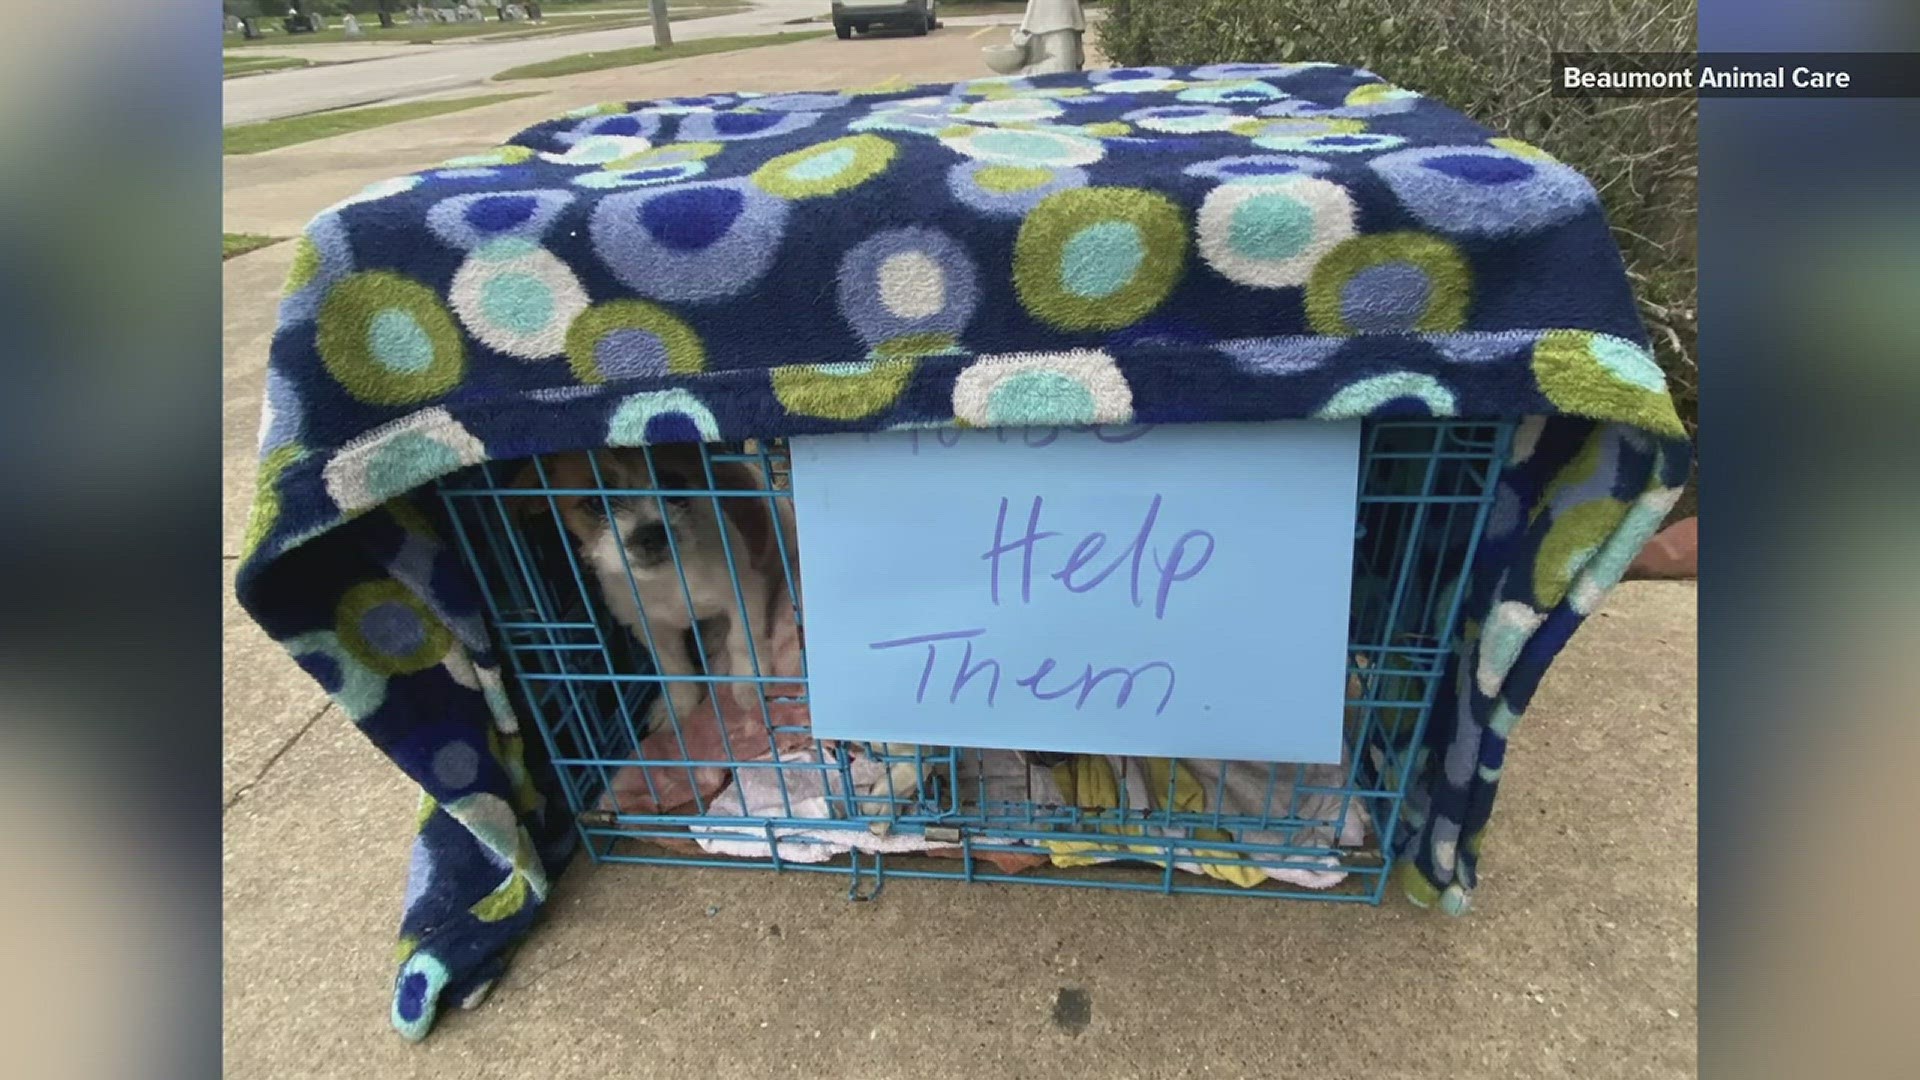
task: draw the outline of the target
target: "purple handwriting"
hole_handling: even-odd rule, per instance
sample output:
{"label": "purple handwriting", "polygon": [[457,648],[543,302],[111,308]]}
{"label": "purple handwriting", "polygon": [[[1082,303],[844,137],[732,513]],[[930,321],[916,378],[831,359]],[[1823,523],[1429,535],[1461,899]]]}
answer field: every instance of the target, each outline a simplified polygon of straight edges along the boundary
{"label": "purple handwriting", "polygon": [[[1115,536],[1130,536],[1115,554],[1105,555],[1110,534],[1096,530],[1074,539],[1042,526],[1047,513],[1044,497],[1036,495],[1017,508],[1011,498],[1000,498],[991,544],[978,558],[986,564],[988,593],[994,607],[1001,606],[1003,585],[1011,593],[1016,562],[1020,605],[1032,602],[1038,559],[1052,564],[1040,569],[1039,583],[1055,582],[1070,595],[1086,595],[1109,581],[1125,580],[1133,608],[1142,608],[1151,597],[1153,619],[1164,619],[1174,585],[1193,579],[1209,566],[1217,548],[1213,532],[1188,528],[1164,548],[1154,541],[1157,527],[1164,538],[1174,527],[1161,524],[1165,498],[1156,492],[1147,500],[1138,522]],[[1153,714],[1162,715],[1172,700],[1178,676],[1171,662],[1156,659],[1130,666],[1097,667],[1087,662],[1077,675],[1051,655],[1027,665],[980,652],[986,627],[920,634],[869,643],[871,651],[925,648],[914,700],[918,705],[943,696],[950,706],[966,699],[993,708],[1004,690],[1011,696],[1029,695],[1037,701],[1067,701],[1076,712],[1096,701],[1109,702],[1115,711],[1128,707],[1137,685],[1163,688]],[[1022,429],[909,431],[908,444],[916,456],[925,447],[951,448],[968,438],[1039,449],[1068,437],[1088,435],[1105,444],[1136,441],[1151,432],[1152,425],[1102,426],[1098,425]],[[950,684],[935,688],[936,672]]]}
{"label": "purple handwriting", "polygon": [[923,447],[953,448],[970,435],[976,439],[991,438],[1003,445],[1014,443],[1037,449],[1052,445],[1064,435],[1090,435],[1100,443],[1115,444],[1136,441],[1149,433],[1155,425],[1147,424],[1129,425],[1081,425],[985,430],[949,429],[913,430],[908,432],[908,443],[911,454],[918,455]]}
{"label": "purple handwriting", "polygon": [[[1082,710],[1102,684],[1111,679],[1119,679],[1113,703],[1114,710],[1125,708],[1131,699],[1137,679],[1156,670],[1165,674],[1164,691],[1153,712],[1162,715],[1170,702],[1177,682],[1174,666],[1163,660],[1150,661],[1130,668],[1110,667],[1096,672],[1092,664],[1086,664],[1078,676],[1048,689],[1042,685],[1059,665],[1053,657],[1045,657],[1026,676],[1013,680],[1013,685],[1029,692],[1036,700],[1051,701],[1073,696],[1073,709]],[[984,703],[990,708],[996,706],[1002,678],[1002,661],[989,657],[974,662],[974,641],[987,632],[982,628],[924,634],[870,643],[868,648],[880,651],[925,644],[926,657],[916,691],[915,702],[924,705],[936,667],[941,659],[940,644],[958,642],[963,643],[946,701],[957,704],[963,691],[985,674]]]}
{"label": "purple handwriting", "polygon": [[[1108,539],[1106,532],[1092,532],[1081,538],[1059,569],[1048,575],[1072,594],[1084,594],[1101,585],[1123,565],[1129,566],[1128,583],[1133,606],[1142,606],[1141,583],[1143,566],[1163,503],[1162,495],[1154,494],[1132,542],[1104,567],[1078,577],[1097,557]],[[996,607],[1001,603],[1001,558],[1017,552],[1020,557],[1019,580],[1020,602],[1031,603],[1035,551],[1041,541],[1060,536],[1059,532],[1040,530],[1044,499],[1034,495],[1030,503],[1023,532],[1013,540],[1006,539],[1010,500],[1001,498],[991,547],[979,557],[988,563],[989,596]],[[1215,538],[1206,530],[1190,529],[1178,537],[1164,561],[1156,547],[1151,558],[1158,577],[1154,598],[1154,618],[1163,619],[1172,585],[1193,579],[1208,565],[1215,551]],[[1204,548],[1195,555],[1188,546],[1204,543]]]}

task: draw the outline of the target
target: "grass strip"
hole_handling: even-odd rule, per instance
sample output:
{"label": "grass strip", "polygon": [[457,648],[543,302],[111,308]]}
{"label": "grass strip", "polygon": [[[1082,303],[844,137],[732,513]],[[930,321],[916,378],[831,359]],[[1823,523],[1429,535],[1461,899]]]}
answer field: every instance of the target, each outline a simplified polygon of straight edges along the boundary
{"label": "grass strip", "polygon": [[273,237],[254,234],[242,234],[222,233],[222,261],[283,241],[284,237]]}
{"label": "grass strip", "polygon": [[223,153],[230,155],[259,153],[305,142],[347,134],[386,125],[447,114],[530,96],[526,93],[505,93],[462,98],[428,100],[364,108],[335,110],[230,127],[223,130]]}
{"label": "grass strip", "polygon": [[238,56],[230,54],[223,54],[222,71],[224,79],[276,70],[311,66],[311,61],[299,58],[271,56]]}
{"label": "grass strip", "polygon": [[646,46],[627,49],[584,53],[511,68],[494,76],[495,81],[549,78],[765,46],[788,44],[825,36],[826,31],[709,38],[676,43],[665,49]]}

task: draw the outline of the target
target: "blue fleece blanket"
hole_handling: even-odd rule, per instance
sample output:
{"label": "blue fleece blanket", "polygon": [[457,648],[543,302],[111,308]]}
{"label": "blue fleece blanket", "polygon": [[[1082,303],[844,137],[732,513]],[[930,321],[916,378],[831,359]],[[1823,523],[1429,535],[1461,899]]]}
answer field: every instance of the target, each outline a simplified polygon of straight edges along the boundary
{"label": "blue fleece blanket", "polygon": [[1510,733],[1552,658],[1620,575],[1677,497],[1690,455],[1593,189],[1567,165],[1362,70],[1306,63],[1147,69],[828,93],[727,94],[591,107],[527,130],[496,149],[378,185],[321,213],[304,233],[272,345],[258,490],[237,590],[247,609],[423,791],[391,1017],[408,1038],[425,1035],[441,1003],[478,1001],[537,914],[571,835],[561,807],[547,799],[468,578],[424,494],[433,479],[477,462],[592,447],[911,427],[1420,416],[1524,418],[1463,609],[1469,621],[1404,814],[1402,883],[1417,902],[1464,910]]}

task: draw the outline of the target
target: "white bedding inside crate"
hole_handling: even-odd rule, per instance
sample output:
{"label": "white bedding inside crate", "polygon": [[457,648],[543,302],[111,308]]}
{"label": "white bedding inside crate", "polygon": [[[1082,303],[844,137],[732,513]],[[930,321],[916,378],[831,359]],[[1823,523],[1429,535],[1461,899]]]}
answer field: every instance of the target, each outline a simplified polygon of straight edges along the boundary
{"label": "white bedding inside crate", "polygon": [[[816,769],[747,768],[735,770],[735,781],[708,802],[707,817],[832,818],[830,803],[841,798],[837,773]],[[1275,817],[1290,808],[1293,784],[1284,776],[1274,781],[1266,763],[1181,761],[1206,793],[1210,811],[1217,795],[1222,815]],[[804,863],[824,862],[849,851],[894,854],[959,849],[958,843],[931,843],[919,834],[896,831],[881,835],[842,823],[832,828],[776,827],[779,859]],[[1047,769],[1029,767],[1010,750],[964,754],[957,782],[962,792],[978,798],[983,780],[986,801],[1072,806]],[[1322,823],[1283,832],[1246,831],[1234,834],[1236,842],[1304,847],[1363,846],[1370,822],[1359,799],[1342,797],[1321,792],[1304,792],[1293,816]],[[1239,861],[1257,869],[1268,880],[1309,888],[1330,888],[1346,878],[1336,858],[1243,854]],[[765,859],[772,857],[763,828],[691,825],[690,829],[703,851],[724,856]],[[1128,807],[1156,807],[1159,793],[1149,791],[1148,769],[1115,757],[1106,760],[1115,777],[1124,780]],[[1306,766],[1303,778],[1308,787],[1342,787],[1346,778],[1345,765]],[[850,766],[856,786],[884,785],[885,764],[857,756]],[[1078,850],[1071,854],[1105,862],[1152,857]],[[1184,837],[1185,830],[1146,827],[1141,837]],[[780,760],[797,764],[816,762],[809,751],[788,751]],[[1202,864],[1176,858],[1175,869],[1194,874],[1205,873]],[[1116,847],[1139,840],[1116,835],[1100,844]],[[1037,854],[1047,854],[1046,841],[1027,841]]]}

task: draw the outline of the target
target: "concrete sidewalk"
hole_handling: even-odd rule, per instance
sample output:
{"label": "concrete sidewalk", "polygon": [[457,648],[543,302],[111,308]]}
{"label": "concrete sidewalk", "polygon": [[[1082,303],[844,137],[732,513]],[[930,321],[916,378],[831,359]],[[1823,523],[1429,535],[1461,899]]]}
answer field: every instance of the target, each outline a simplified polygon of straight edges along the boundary
{"label": "concrete sidewalk", "polygon": [[[479,84],[509,67],[571,55],[653,45],[652,26],[645,24],[503,40],[413,46],[405,53],[330,72],[296,69],[224,82],[222,98],[222,125],[245,123],[321,110],[410,98]],[[811,27],[785,25],[789,19],[820,13],[826,6],[824,0],[755,0],[750,10],[672,23],[672,37],[678,42],[714,37],[805,30]],[[514,33],[510,23],[503,33]]]}
{"label": "concrete sidewalk", "polygon": [[459,97],[530,91],[538,96],[302,144],[267,153],[224,157],[223,231],[295,236],[317,211],[375,181],[493,147],[521,129],[576,107],[598,103],[741,89],[769,92],[897,82],[901,85],[990,76],[979,56],[983,46],[1008,41],[1010,30],[1002,25],[983,25],[965,32],[945,32],[920,38],[880,37],[843,42],[830,37],[786,45],[667,61],[558,78],[491,83],[442,96]]}
{"label": "concrete sidewalk", "polygon": [[[447,1015],[426,1044],[410,1046],[387,1028],[386,1014],[414,796],[397,772],[335,711],[322,713],[226,814],[226,1075],[237,1078],[366,1076],[497,1077],[737,1076],[1046,1078],[1215,1075],[1226,1077],[1691,1077],[1695,1064],[1694,589],[1689,583],[1628,583],[1574,643],[1543,688],[1515,743],[1475,911],[1459,921],[1392,900],[1382,907],[896,881],[871,905],[844,900],[844,882],[804,875],[577,865],[556,884],[548,920],[480,1010]],[[1077,1037],[1051,1018],[1062,991],[1090,998],[1091,1021]],[[279,735],[311,718],[311,702],[288,702]],[[230,658],[260,654],[244,631],[230,635]]]}
{"label": "concrete sidewalk", "polygon": [[[482,1009],[446,1016],[425,1045],[403,1043],[386,1021],[415,797],[405,781],[226,595],[225,798],[225,1073],[234,1078],[383,1076],[541,1078],[654,1076],[908,1078],[1275,1076],[1368,1080],[1393,1077],[1685,1077],[1695,1073],[1695,589],[1689,582],[1626,584],[1569,646],[1516,735],[1474,914],[1457,921],[1392,900],[1382,907],[892,881],[876,904],[847,903],[842,881],[814,876],[576,865],[556,884],[547,921]],[[741,88],[777,90],[982,76],[977,48],[1006,34],[811,43],[556,79],[540,97],[227,161],[227,230],[291,235],[320,208],[371,181],[491,146],[524,125],[587,102]],[[275,305],[294,247],[283,243],[226,263],[224,557],[231,573],[251,496],[256,424]],[[1062,993],[1091,1004],[1085,1030],[1052,1019]]]}

